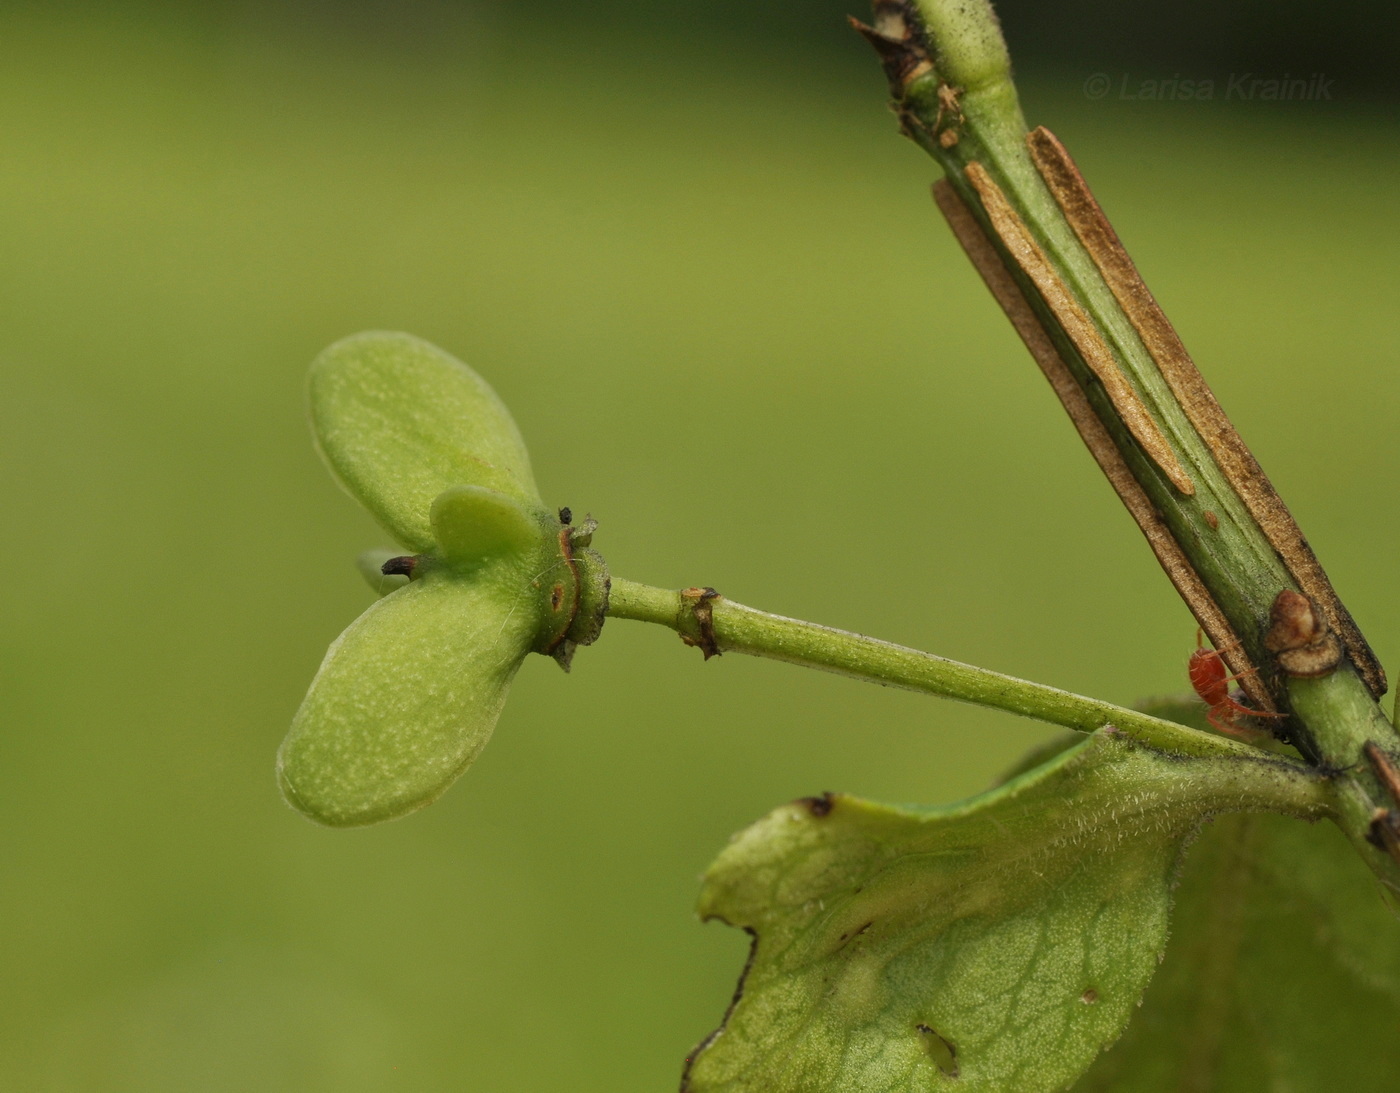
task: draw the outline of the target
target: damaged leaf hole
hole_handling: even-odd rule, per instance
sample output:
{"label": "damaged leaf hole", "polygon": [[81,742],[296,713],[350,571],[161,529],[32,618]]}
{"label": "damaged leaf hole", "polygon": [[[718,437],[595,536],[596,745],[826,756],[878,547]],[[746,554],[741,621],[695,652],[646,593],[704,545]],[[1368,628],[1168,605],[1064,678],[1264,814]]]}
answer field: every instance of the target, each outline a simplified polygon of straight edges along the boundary
{"label": "damaged leaf hole", "polygon": [[955,1046],[929,1025],[920,1022],[914,1027],[921,1036],[925,1048],[933,1062],[944,1075],[951,1078],[960,1077]]}

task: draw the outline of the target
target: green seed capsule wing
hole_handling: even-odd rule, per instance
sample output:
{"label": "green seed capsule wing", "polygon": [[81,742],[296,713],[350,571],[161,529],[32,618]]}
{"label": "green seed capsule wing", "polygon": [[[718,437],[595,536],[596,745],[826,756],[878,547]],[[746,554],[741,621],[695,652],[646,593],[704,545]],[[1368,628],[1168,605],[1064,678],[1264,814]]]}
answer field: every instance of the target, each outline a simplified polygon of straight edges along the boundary
{"label": "green seed capsule wing", "polygon": [[538,599],[516,558],[480,569],[467,579],[448,571],[432,572],[376,602],[332,644],[278,754],[278,779],[287,801],[314,820],[333,826],[359,826],[397,817],[433,802],[471,763],[492,734],[511,680],[527,654],[539,626]]}
{"label": "green seed capsule wing", "polygon": [[506,407],[481,377],[445,351],[406,333],[366,332],[330,345],[313,363],[310,376],[310,417],[319,449],[338,481],[404,546],[415,553],[431,552],[436,544],[429,513],[434,499],[450,486],[471,485],[494,490],[522,503],[526,509],[543,511],[524,442]]}

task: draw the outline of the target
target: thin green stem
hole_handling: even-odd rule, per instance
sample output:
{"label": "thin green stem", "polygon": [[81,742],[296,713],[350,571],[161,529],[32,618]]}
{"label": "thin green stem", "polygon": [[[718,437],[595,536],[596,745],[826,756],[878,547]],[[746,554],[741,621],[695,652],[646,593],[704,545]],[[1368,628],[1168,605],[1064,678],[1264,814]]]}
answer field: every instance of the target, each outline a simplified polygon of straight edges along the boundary
{"label": "thin green stem", "polygon": [[[613,577],[608,615],[657,624],[676,630],[693,645],[713,640],[714,652],[736,652],[811,667],[870,682],[950,698],[1005,711],[1087,733],[1110,727],[1146,745],[1192,756],[1228,756],[1260,758],[1257,749],[1123,707],[847,631],[764,612],[720,597],[702,601],[693,596]],[[703,633],[700,618],[708,615],[709,631]],[[697,616],[697,605],[703,603],[702,614]]]}

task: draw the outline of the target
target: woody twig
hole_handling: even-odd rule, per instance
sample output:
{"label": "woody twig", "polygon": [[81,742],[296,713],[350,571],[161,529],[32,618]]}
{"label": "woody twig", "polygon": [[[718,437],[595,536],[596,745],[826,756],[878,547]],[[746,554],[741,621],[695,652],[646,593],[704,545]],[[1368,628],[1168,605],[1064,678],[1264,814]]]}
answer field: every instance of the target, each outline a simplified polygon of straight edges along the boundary
{"label": "woody twig", "polygon": [[[1376,808],[1394,806],[1364,751],[1369,746],[1400,754],[1400,738],[1375,703],[1387,686],[1378,662],[1283,502],[1221,408],[1155,300],[1066,149],[1047,129],[1026,130],[998,26],[987,0],[875,0],[873,24],[856,28],[877,48],[902,131],[937,160],[946,176],[934,186],[935,200],[968,255],[1041,368],[1091,453],[1128,509],[1171,581],[1258,709],[1285,714],[1279,729],[1309,761],[1348,780],[1343,796],[1356,798],[1343,826],[1362,841]],[[1394,875],[1398,853],[1381,870]]]}

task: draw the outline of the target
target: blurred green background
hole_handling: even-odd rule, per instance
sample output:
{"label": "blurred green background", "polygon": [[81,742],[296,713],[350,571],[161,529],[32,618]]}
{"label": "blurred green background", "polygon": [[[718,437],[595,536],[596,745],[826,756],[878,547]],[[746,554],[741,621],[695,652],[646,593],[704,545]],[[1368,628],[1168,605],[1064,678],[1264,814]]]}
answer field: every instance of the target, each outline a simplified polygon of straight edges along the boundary
{"label": "blurred green background", "polygon": [[[303,420],[303,369],[324,344],[360,328],[406,328],[457,352],[497,386],[529,439],[545,499],[600,518],[599,544],[618,574],[662,585],[705,583],[754,606],[840,625],[1120,702],[1182,689],[1195,630],[1030,362],[930,206],[933,165],[895,135],[876,68],[822,0],[822,34],[792,39],[661,5],[636,26],[549,4],[9,4],[0,9],[0,507],[11,572],[0,595],[0,830],[0,1089],[30,1091],[601,1091],[673,1089],[684,1054],[720,1017],[747,948],[743,934],[692,918],[697,875],[730,834],[785,799],[829,789],[932,803],[971,794],[1045,731],[1006,717],[733,656],[705,664],[666,631],[614,621],[567,678],[542,657],[525,666],[491,747],[465,780],[430,810],[375,830],[320,831],[281,804],[271,775],[274,750],[328,643],[370,600],[351,559],[384,539],[319,466]],[[1381,656],[1398,668],[1396,309],[1400,275],[1397,120],[1386,100],[1342,94],[1327,104],[1088,102],[1073,57],[1062,66],[1027,64],[1026,111],[1065,138],[1227,407],[1286,497]]]}

